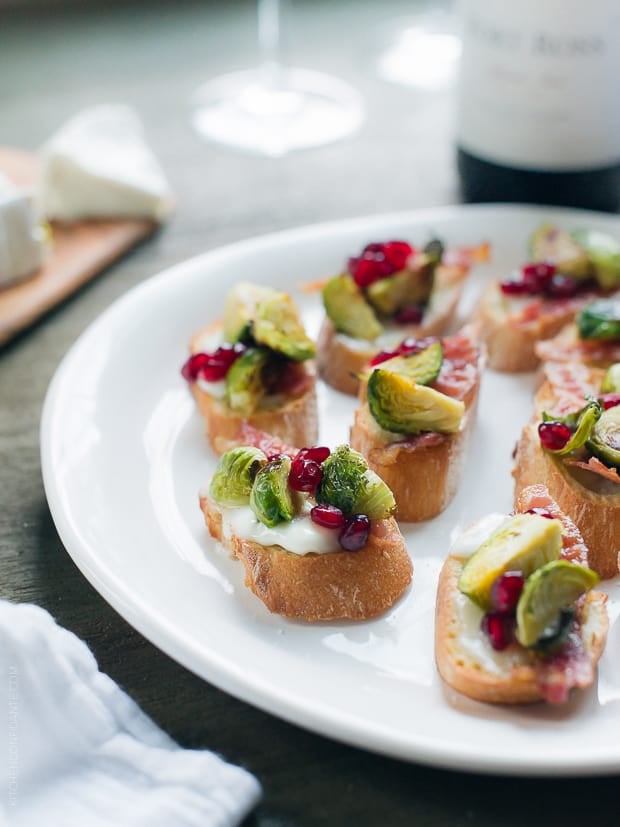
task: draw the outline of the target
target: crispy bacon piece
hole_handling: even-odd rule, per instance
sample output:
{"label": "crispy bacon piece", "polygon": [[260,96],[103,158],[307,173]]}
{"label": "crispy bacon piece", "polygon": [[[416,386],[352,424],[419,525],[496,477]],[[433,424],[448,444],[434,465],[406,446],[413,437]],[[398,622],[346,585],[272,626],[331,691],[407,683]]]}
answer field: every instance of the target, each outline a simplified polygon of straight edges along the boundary
{"label": "crispy bacon piece", "polygon": [[565,362],[582,362],[586,364],[604,367],[616,362],[620,361],[620,342],[614,341],[580,340],[576,325],[571,325],[565,327],[557,336],[551,339],[539,342],[536,346],[536,354],[542,361]]}
{"label": "crispy bacon piece", "polygon": [[596,457],[590,457],[587,462],[566,457],[563,462],[567,465],[578,467],[598,475],[613,483],[620,484],[620,478],[616,468],[611,468],[605,465]]}
{"label": "crispy bacon piece", "polygon": [[435,389],[447,395],[460,400],[468,401],[469,396],[477,385],[479,376],[480,347],[472,328],[465,328],[455,335],[442,339],[443,354],[444,358],[439,375],[431,385]]}
{"label": "crispy bacon piece", "polygon": [[243,445],[256,447],[263,451],[268,458],[278,454],[284,454],[294,458],[297,454],[299,449],[289,445],[278,437],[263,431],[257,429],[250,425],[247,421],[243,421],[235,438],[230,440],[224,440],[218,439],[218,451],[222,453],[227,450],[236,446]]}
{"label": "crispy bacon piece", "polygon": [[548,512],[562,523],[562,535],[563,547],[561,557],[569,561],[583,565],[587,565],[588,559],[588,549],[577,526],[559,507],[550,495],[545,485],[539,484],[530,486],[521,491],[516,500],[515,509],[516,513],[524,513],[534,508],[540,508]]}
{"label": "crispy bacon piece", "polygon": [[586,395],[598,396],[603,376],[602,372],[578,362],[569,363],[557,362],[548,362],[544,368],[545,376],[552,388],[557,400],[553,405],[553,410],[548,412],[563,417],[584,407]]}

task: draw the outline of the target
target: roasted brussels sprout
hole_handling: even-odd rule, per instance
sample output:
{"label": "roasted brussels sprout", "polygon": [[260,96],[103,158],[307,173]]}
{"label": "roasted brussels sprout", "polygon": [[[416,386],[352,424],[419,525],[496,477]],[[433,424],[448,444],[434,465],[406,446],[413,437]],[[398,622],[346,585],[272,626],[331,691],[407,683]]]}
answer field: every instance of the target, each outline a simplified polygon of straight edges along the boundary
{"label": "roasted brussels sprout", "polygon": [[573,237],[585,251],[599,285],[605,289],[612,289],[620,284],[620,243],[613,237],[598,230],[578,230],[572,233]]}
{"label": "roasted brussels sprout", "polygon": [[297,498],[289,487],[288,478],[291,466],[291,458],[282,455],[263,466],[256,475],[250,496],[250,506],[256,517],[260,522],[269,527],[273,527],[282,522],[290,522],[294,518],[296,511]]}
{"label": "roasted brussels sprout", "polygon": [[591,452],[607,465],[620,468],[620,406],[615,406],[603,412],[593,428],[588,441],[587,446]]}
{"label": "roasted brussels sprout", "polygon": [[443,361],[443,349],[440,341],[433,343],[423,350],[409,355],[397,356],[381,363],[381,368],[413,380],[419,385],[427,385],[433,382],[439,375]]}
{"label": "roasted brussels sprout", "polygon": [[257,305],[252,330],[253,336],[257,344],[266,346],[275,351],[282,354],[295,361],[303,361],[313,357],[315,353],[314,343],[307,336],[299,317],[298,311],[292,299],[286,293],[277,293],[276,295],[260,300]]}
{"label": "roasted brussels sprout", "polygon": [[531,257],[536,261],[547,261],[553,263],[562,272],[579,279],[586,279],[592,276],[592,268],[586,251],[572,235],[551,224],[542,224],[534,233],[530,241]]}
{"label": "roasted brussels sprout", "polygon": [[620,393],[620,363],[613,363],[607,370],[601,386],[601,393]]}
{"label": "roasted brussels sprout", "polygon": [[424,304],[428,301],[433,287],[434,277],[434,264],[429,260],[425,260],[414,270],[403,270],[393,275],[380,279],[369,286],[366,291],[367,299],[378,312],[387,316],[392,315],[405,307],[417,304]]}
{"label": "roasted brussels sprout", "polygon": [[431,388],[420,385],[408,378],[377,367],[368,378],[367,399],[371,414],[382,429],[396,433],[413,434],[423,431],[450,433],[458,431],[465,409],[464,403]]}
{"label": "roasted brussels sprout", "polygon": [[269,351],[263,348],[249,348],[233,363],[226,376],[226,390],[225,399],[230,408],[238,413],[245,415],[250,415],[256,410],[265,391],[263,379],[263,372],[270,359]]}
{"label": "roasted brussels sprout", "polygon": [[234,286],[227,296],[224,311],[223,330],[224,340],[231,343],[239,341],[247,341],[251,335],[251,327],[259,302],[268,301],[282,294],[278,291],[272,288],[246,282],[242,282]]}
{"label": "roasted brussels sprout", "polygon": [[534,571],[527,579],[517,605],[516,615],[517,623],[516,638],[522,645],[528,647],[535,646],[540,639],[548,636],[548,630],[553,630],[557,623],[559,613],[564,609],[571,606],[578,598],[599,583],[599,576],[593,571],[583,566],[560,559],[550,562]]}
{"label": "roasted brussels sprout", "polygon": [[233,507],[248,505],[254,480],[258,472],[267,462],[266,456],[260,449],[248,446],[231,448],[221,456],[210,484],[209,493],[213,500],[222,506]]}
{"label": "roasted brussels sprout", "polygon": [[548,562],[559,558],[562,547],[562,527],[559,521],[551,520],[536,514],[516,514],[511,517],[496,530],[465,563],[458,582],[458,589],[484,610],[492,609],[491,591],[495,581],[507,571],[521,571],[525,577]]}
{"label": "roasted brussels sprout", "polygon": [[542,418],[543,422],[552,421],[560,421],[569,426],[573,431],[572,435],[564,447],[558,450],[551,451],[556,455],[561,456],[567,455],[582,447],[589,440],[598,421],[602,414],[603,410],[600,404],[597,400],[590,398],[585,406],[580,410],[561,419],[543,412]]}
{"label": "roasted brussels sprout", "polygon": [[370,341],[374,340],[383,332],[383,328],[376,316],[374,311],[365,299],[363,294],[351,277],[346,274],[333,277],[329,280],[323,289],[323,301],[327,315],[332,322],[337,331],[341,332],[353,337]]}
{"label": "roasted brussels sprout", "polygon": [[428,242],[427,242],[423,249],[424,254],[435,264],[439,264],[441,262],[445,249],[443,242],[438,238],[433,238]]}
{"label": "roasted brussels sprout", "polygon": [[558,651],[564,644],[568,638],[575,619],[576,611],[574,607],[569,607],[560,611],[556,620],[530,648],[541,654],[546,655]]}
{"label": "roasted brussels sprout", "polygon": [[620,300],[616,298],[599,299],[584,307],[577,316],[577,324],[581,339],[613,340],[620,338]]}
{"label": "roasted brussels sprout", "polygon": [[367,515],[372,520],[384,519],[394,512],[396,505],[393,494],[389,488],[377,474],[370,470],[363,456],[345,445],[337,447],[322,464],[322,478],[315,492],[316,503],[336,506],[347,515],[362,513]]}

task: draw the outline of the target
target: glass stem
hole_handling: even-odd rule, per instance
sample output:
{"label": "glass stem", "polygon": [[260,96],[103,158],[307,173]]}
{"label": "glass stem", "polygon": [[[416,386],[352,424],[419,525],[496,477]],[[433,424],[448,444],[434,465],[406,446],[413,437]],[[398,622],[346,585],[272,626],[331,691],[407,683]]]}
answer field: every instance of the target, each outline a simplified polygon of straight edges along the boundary
{"label": "glass stem", "polygon": [[265,85],[271,87],[281,86],[281,51],[280,28],[280,0],[257,0],[258,28],[258,41],[260,57],[260,69]]}

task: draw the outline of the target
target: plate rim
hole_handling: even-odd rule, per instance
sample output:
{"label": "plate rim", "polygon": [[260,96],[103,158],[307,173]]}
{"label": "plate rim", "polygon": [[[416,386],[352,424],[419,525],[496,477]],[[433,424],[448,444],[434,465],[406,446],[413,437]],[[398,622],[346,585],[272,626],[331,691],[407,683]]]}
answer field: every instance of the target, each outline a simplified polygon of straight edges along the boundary
{"label": "plate rim", "polygon": [[350,726],[330,710],[291,702],[289,698],[279,697],[275,710],[273,685],[267,681],[249,684],[241,679],[241,668],[230,669],[230,663],[211,651],[199,650],[186,640],[181,647],[165,617],[156,622],[152,611],[82,543],[70,524],[52,470],[51,446],[48,438],[64,382],[81,351],[108,321],[134,302],[199,266],[209,266],[236,254],[243,256],[248,252],[290,243],[319,234],[361,230],[367,225],[448,220],[462,213],[491,212],[556,215],[573,219],[586,218],[620,226],[620,215],[560,207],[523,204],[456,204],[447,206],[372,214],[297,226],[234,241],[183,260],[148,277],[117,298],[92,321],[69,348],[56,369],[46,392],[40,423],[40,455],[44,489],[52,517],[63,546],[79,570],[104,599],[134,628],[153,645],[198,676],[238,699],[286,721],[325,737],[391,757],[445,769],[505,776],[561,777],[615,774],[620,771],[620,751],[601,754],[584,767],[582,756],[559,754],[553,765],[534,754],[526,766],[508,759],[498,767],[497,756],[473,755],[459,745],[451,744],[447,756],[446,748],[426,736],[418,736],[413,749],[410,739],[393,735],[387,739],[379,730],[369,737],[369,728],[362,731]]}

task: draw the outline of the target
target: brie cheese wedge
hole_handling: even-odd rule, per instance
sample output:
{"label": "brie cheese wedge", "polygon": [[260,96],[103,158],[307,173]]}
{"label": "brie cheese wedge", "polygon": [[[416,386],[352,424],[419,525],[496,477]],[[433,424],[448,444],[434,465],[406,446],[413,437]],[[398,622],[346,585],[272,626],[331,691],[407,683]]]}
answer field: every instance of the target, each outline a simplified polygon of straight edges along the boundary
{"label": "brie cheese wedge", "polygon": [[85,219],[108,218],[149,218],[162,222],[172,209],[172,198],[168,184],[157,159],[144,140],[142,125],[132,109],[123,105],[101,105],[81,111],[57,131],[43,147],[40,154],[40,167],[36,199],[42,213],[47,219],[70,222]]}
{"label": "brie cheese wedge", "polygon": [[21,280],[34,273],[42,264],[46,254],[45,232],[39,223],[28,192],[19,189],[0,173],[0,288]]}

